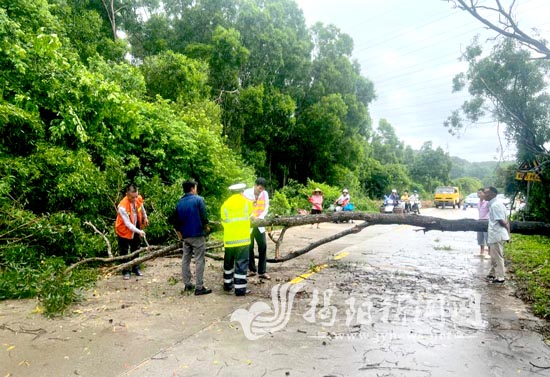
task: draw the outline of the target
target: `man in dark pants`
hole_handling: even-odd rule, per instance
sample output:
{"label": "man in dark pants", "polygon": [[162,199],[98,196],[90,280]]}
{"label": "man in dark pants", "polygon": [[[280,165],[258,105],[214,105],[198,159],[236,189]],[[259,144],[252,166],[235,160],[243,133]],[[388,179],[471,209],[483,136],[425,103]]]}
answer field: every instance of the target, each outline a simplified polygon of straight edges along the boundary
{"label": "man in dark pants", "polygon": [[[260,279],[271,280],[270,276],[266,272],[266,263],[267,255],[266,256],[267,247],[266,242],[265,227],[253,227],[251,230],[249,252],[249,276],[255,276],[258,272]],[[269,194],[265,189],[267,185],[267,181],[263,178],[260,177],[256,179],[254,187],[244,191],[244,197],[252,201],[254,206],[251,219],[264,219],[268,213],[269,207]],[[257,270],[256,268],[254,252],[254,239],[258,245],[258,253],[259,257]]]}
{"label": "man in dark pants", "polygon": [[253,208],[253,203],[242,195],[246,184],[236,184],[229,187],[229,190],[234,194],[226,200],[222,206],[220,212],[220,216],[224,230],[224,245],[225,249],[224,258],[223,286],[225,292],[230,292],[234,287],[236,296],[243,296],[250,292],[247,288],[247,270],[249,262],[250,226],[250,218]]}
{"label": "man in dark pants", "polygon": [[[197,194],[197,182],[193,180],[188,180],[183,183],[184,196],[178,202],[176,206],[176,220],[175,228],[183,240],[182,274],[184,285],[184,291],[192,291],[194,288],[194,295],[203,295],[211,293],[213,291],[203,286],[203,277],[205,265],[205,235],[209,230],[207,213],[204,199]],[[196,285],[192,286],[191,279],[190,261],[193,254],[195,258],[195,265]]]}
{"label": "man in dark pants", "polygon": [[[126,255],[130,252],[138,251],[141,241],[141,237],[145,237],[145,232],[141,229],[148,225],[148,220],[147,215],[143,206],[143,198],[139,195],[135,185],[129,185],[126,190],[126,196],[122,199],[117,208],[117,217],[115,227],[119,249],[120,256]],[[132,270],[136,276],[143,276],[138,266],[134,266]],[[123,270],[123,277],[125,281],[130,279],[130,270]]]}

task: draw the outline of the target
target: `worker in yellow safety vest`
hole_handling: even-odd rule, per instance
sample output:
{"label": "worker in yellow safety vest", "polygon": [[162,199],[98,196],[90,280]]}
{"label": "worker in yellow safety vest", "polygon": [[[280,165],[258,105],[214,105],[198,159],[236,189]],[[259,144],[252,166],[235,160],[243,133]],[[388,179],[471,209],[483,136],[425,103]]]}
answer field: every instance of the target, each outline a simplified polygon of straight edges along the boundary
{"label": "worker in yellow safety vest", "polygon": [[243,296],[250,292],[247,288],[247,272],[249,260],[250,228],[250,219],[253,209],[253,202],[243,196],[243,192],[246,186],[244,183],[229,186],[229,190],[233,192],[232,196],[227,199],[222,206],[220,212],[222,223],[224,230],[224,271],[223,275],[224,283],[223,287],[225,292],[229,292],[234,288],[236,296]]}

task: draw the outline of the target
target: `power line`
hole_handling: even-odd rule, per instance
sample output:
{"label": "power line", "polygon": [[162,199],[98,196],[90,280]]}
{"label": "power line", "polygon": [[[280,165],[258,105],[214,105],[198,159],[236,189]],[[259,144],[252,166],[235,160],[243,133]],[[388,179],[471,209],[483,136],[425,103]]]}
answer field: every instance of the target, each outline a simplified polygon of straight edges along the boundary
{"label": "power line", "polygon": [[[394,40],[406,34],[408,32],[404,31],[400,31],[400,32],[396,34],[392,37],[382,40],[373,44],[370,44],[356,50],[356,52],[363,51],[380,45],[385,44],[390,41]],[[435,23],[441,20],[445,19],[458,13],[460,12],[456,11],[455,11],[453,12],[445,15],[434,20],[430,20],[430,21],[417,27],[415,27],[416,30],[421,29],[427,26]]]}

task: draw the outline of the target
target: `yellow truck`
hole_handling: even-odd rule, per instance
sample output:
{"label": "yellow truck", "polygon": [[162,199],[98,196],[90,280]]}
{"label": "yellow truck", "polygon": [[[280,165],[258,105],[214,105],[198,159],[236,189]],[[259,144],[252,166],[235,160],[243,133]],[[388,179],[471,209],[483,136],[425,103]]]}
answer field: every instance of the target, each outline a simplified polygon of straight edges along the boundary
{"label": "yellow truck", "polygon": [[460,208],[460,193],[458,187],[446,186],[440,186],[435,189],[434,198],[434,205],[437,209],[439,207],[443,208],[447,205],[451,205],[454,208]]}

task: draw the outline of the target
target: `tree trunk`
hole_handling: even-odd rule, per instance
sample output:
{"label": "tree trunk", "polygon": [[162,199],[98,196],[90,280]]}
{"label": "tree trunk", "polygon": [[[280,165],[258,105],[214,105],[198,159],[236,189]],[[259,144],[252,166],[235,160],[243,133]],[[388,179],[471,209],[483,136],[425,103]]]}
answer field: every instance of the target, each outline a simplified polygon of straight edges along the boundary
{"label": "tree trunk", "polygon": [[[365,221],[370,225],[398,224],[415,226],[421,228],[425,231],[435,230],[444,231],[487,231],[488,224],[486,220],[464,219],[450,220],[426,216],[419,216],[407,214],[385,214],[361,212],[338,212],[336,213],[327,213],[315,215],[297,216],[277,217],[270,219],[252,221],[254,226],[282,226],[289,227],[310,224],[314,224],[319,222],[348,221],[350,220]],[[550,235],[550,224],[541,222],[528,222],[512,221],[510,224],[512,233],[528,235]]]}
{"label": "tree trunk", "polygon": [[[416,226],[425,232],[430,230],[449,231],[487,231],[487,220],[463,219],[449,220],[433,217],[404,214],[384,214],[360,212],[339,212],[337,213],[327,213],[315,215],[276,217],[271,219],[251,221],[254,226],[282,226],[285,230],[291,227],[324,222],[338,222],[354,220],[364,222],[333,235],[316,241],[301,249],[289,253],[280,258],[278,254],[274,258],[266,260],[271,263],[280,263],[300,256],[322,245],[352,233],[356,233],[371,225],[398,224]],[[80,261],[68,267],[65,271],[66,273],[79,266],[90,262],[109,263],[129,259],[141,253],[146,253],[140,257],[119,265],[111,267],[108,271],[112,273],[128,269],[143,262],[157,257],[178,254],[182,252],[181,243],[165,246],[155,246],[143,248],[129,255],[109,258],[91,258]],[[550,235],[550,224],[539,222],[526,222],[512,221],[511,226],[511,232],[526,235]],[[207,250],[224,247],[222,242],[207,243]],[[223,260],[223,256],[215,254],[207,253],[208,257],[218,260]],[[283,233],[277,240],[271,238],[276,244],[278,252],[281,245]],[[221,230],[222,226],[218,223],[211,223],[210,227],[214,230]]]}

